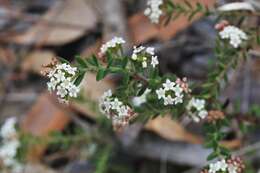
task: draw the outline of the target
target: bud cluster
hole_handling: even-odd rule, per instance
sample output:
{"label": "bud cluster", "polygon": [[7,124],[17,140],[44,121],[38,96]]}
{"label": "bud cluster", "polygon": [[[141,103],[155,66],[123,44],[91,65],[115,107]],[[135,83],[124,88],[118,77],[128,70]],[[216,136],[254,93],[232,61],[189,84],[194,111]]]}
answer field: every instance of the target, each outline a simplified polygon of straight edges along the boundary
{"label": "bud cluster", "polygon": [[232,157],[228,159],[223,159],[213,163],[209,164],[209,167],[201,171],[200,173],[233,173],[242,173],[245,167],[245,166],[241,158],[239,157]]}

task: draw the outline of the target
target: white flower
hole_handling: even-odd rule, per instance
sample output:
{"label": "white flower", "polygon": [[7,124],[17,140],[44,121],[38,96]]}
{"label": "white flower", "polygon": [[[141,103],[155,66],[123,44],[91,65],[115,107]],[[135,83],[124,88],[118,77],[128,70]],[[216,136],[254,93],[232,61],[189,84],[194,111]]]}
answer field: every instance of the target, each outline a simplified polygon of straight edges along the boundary
{"label": "white flower", "polygon": [[199,122],[200,119],[205,119],[208,114],[208,113],[205,109],[205,100],[201,99],[198,99],[192,98],[187,105],[186,108],[188,111],[191,117],[195,122]]}
{"label": "white flower", "polygon": [[5,158],[10,157],[8,158],[12,157],[11,158],[15,157],[17,153],[17,149],[20,145],[19,141],[15,140],[11,140],[7,142],[5,141],[3,146],[1,146],[0,151],[0,158],[4,158],[7,157]]}
{"label": "white flower", "polygon": [[165,97],[164,100],[164,105],[172,105],[173,104],[175,100],[169,95]]}
{"label": "white flower", "polygon": [[209,113],[205,110],[200,110],[202,111],[199,111],[198,115],[201,119],[205,119],[208,114]]}
{"label": "white flower", "polygon": [[174,101],[175,105],[179,103],[183,103],[183,94],[179,95],[174,98]]}
{"label": "white flower", "polygon": [[177,97],[181,95],[183,91],[183,89],[178,85],[176,85],[173,89],[174,93],[175,91],[175,96]]}
{"label": "white flower", "polygon": [[223,171],[227,171],[225,170],[229,167],[228,166],[225,160],[223,158],[221,161],[217,162],[218,164],[219,170]]}
{"label": "white flower", "polygon": [[47,76],[50,78],[52,78],[56,72],[56,68],[55,70],[51,70],[48,74]]}
{"label": "white flower", "polygon": [[216,163],[211,163],[209,166],[209,173],[217,173],[219,171],[226,171],[228,167],[228,165],[224,159],[223,160],[215,162]]}
{"label": "white flower", "polygon": [[105,91],[101,97],[102,100],[106,100],[105,99],[112,96],[112,92],[110,88],[108,91],[107,89],[106,93]]}
{"label": "white flower", "polygon": [[151,64],[154,69],[159,63],[157,56],[152,56]]}
{"label": "white flower", "polygon": [[238,28],[234,26],[226,26],[223,30],[219,32],[219,34],[222,39],[228,39],[231,41],[229,42],[234,48],[238,48],[242,42],[243,40],[247,40],[248,38],[245,32],[244,32]]}
{"label": "white flower", "polygon": [[147,47],[146,49],[146,53],[147,53],[153,56],[155,53],[154,51],[156,50],[152,47]]}
{"label": "white flower", "polygon": [[142,65],[143,68],[147,68],[147,63],[148,62],[144,61],[143,60]]}
{"label": "white flower", "polygon": [[77,70],[77,68],[76,67],[72,67],[68,65],[67,68],[67,72],[72,75],[75,75]]}
{"label": "white flower", "polygon": [[163,3],[163,0],[148,0],[147,4],[148,6],[146,10],[144,12],[145,15],[150,18],[151,22],[154,23],[159,23],[159,19],[163,12],[162,11],[160,8],[160,7]]}
{"label": "white flower", "polygon": [[[176,105],[180,103],[183,103],[184,95],[184,91],[182,87],[181,87],[179,83],[172,82],[170,79],[166,79],[165,83],[161,84],[163,85],[163,88],[161,88],[158,90],[156,90],[156,91],[158,98],[159,99],[163,98],[164,102],[164,105],[170,105],[168,104],[174,105],[172,104]],[[167,93],[167,97],[166,95]]]}
{"label": "white flower", "polygon": [[48,82],[47,83],[48,90],[50,91],[50,92],[55,90],[56,88],[56,86],[59,82],[53,77],[49,79],[51,80]]}
{"label": "white flower", "polygon": [[72,97],[76,98],[80,90],[80,88],[72,84],[71,83],[69,89],[68,87],[69,96]]}
{"label": "white flower", "polygon": [[140,53],[146,48],[144,46],[140,46],[138,47],[134,46],[134,48],[133,53],[136,54]]}
{"label": "white flower", "polygon": [[125,42],[125,40],[123,38],[119,37],[114,37],[114,38],[107,42],[101,46],[100,51],[101,54],[105,54],[109,48],[114,48],[118,45],[124,44]]}
{"label": "white flower", "polygon": [[237,173],[237,167],[231,164],[229,164],[228,167],[228,172],[231,173]]}
{"label": "white flower", "polygon": [[131,58],[134,60],[137,60],[138,54],[142,52],[145,48],[146,47],[140,46],[138,47],[134,46],[133,49],[133,53]]}
{"label": "white flower", "polygon": [[158,99],[165,98],[165,90],[163,88],[159,88],[161,89],[156,90],[156,93],[158,97]]}
{"label": "white flower", "polygon": [[147,96],[151,91],[151,89],[146,89],[144,93],[140,96],[139,97],[135,97],[132,99],[133,105],[138,107],[139,106],[146,102],[146,98]]}
{"label": "white flower", "polygon": [[132,57],[130,57],[134,60],[137,60],[137,54],[132,54]]}
{"label": "white flower", "polygon": [[107,113],[108,113],[111,108],[111,102],[110,101],[106,101],[103,103],[104,107],[104,112]]}
{"label": "white flower", "polygon": [[77,70],[77,68],[75,67],[70,66],[69,64],[64,63],[62,64],[57,64],[55,67],[48,75],[50,78],[49,82],[47,83],[48,89],[51,93],[52,92],[56,91],[56,93],[59,97],[58,99],[60,103],[68,103],[68,98],[71,97],[77,97],[78,93],[80,92],[80,88],[74,84],[74,81]]}
{"label": "white flower", "polygon": [[209,173],[216,173],[218,170],[218,168],[216,164],[215,163],[211,163],[209,166]]}
{"label": "white flower", "polygon": [[61,86],[66,89],[72,88],[70,87],[74,84],[70,82],[72,81],[70,77],[69,77],[65,79],[64,80],[60,85]]}
{"label": "white flower", "polygon": [[118,115],[121,116],[127,116],[128,114],[128,110],[127,106],[124,105],[122,106],[118,109]]}
{"label": "white flower", "polygon": [[99,103],[99,107],[101,112],[106,115],[106,117],[112,120],[113,126],[117,128],[120,127],[127,125],[133,116],[134,115],[132,111],[131,113],[131,109],[128,105],[124,105],[123,102],[119,101],[119,99],[115,97],[113,99],[111,90],[109,90],[105,92],[100,99]]}
{"label": "white flower", "polygon": [[8,118],[5,122],[1,128],[0,135],[1,133],[2,138],[11,138],[15,136],[16,136],[16,132],[15,125],[17,123],[17,119],[14,117],[10,117],[12,118]]}
{"label": "white flower", "polygon": [[154,56],[155,52],[154,53],[154,49],[153,47],[149,47],[145,48],[146,47],[140,46],[138,47],[134,46],[133,51],[131,58],[131,59],[135,61],[138,60],[140,60],[137,62],[141,62],[143,68],[147,68],[148,67],[148,63],[151,64],[151,65],[154,69],[159,63],[157,56]]}
{"label": "white flower", "polygon": [[119,109],[122,104],[121,100],[120,102],[116,97],[114,100],[114,101],[111,102],[111,108],[117,110]]}
{"label": "white flower", "polygon": [[166,91],[172,90],[173,92],[175,84],[175,83],[171,81],[170,81],[168,78],[164,84],[163,82],[163,86]]}
{"label": "white flower", "polygon": [[2,146],[0,146],[0,159],[4,166],[12,169],[12,172],[16,173],[15,172],[16,166],[18,169],[18,165],[20,165],[16,160],[15,158],[17,154],[17,151],[20,146],[20,142],[18,139],[17,133],[15,127],[15,123],[16,125],[17,121],[15,117],[13,117],[7,119],[1,128],[1,130]]}
{"label": "white flower", "polygon": [[56,77],[57,82],[61,82],[65,80],[65,73],[60,70],[58,70],[54,75],[55,79]]}
{"label": "white flower", "polygon": [[193,104],[194,107],[199,111],[203,109],[204,109],[205,105],[205,100],[199,99],[194,99],[192,104]]}
{"label": "white flower", "polygon": [[64,98],[68,93],[68,91],[66,90],[67,89],[62,86],[60,84],[57,88],[57,95],[61,97],[62,98]]}
{"label": "white flower", "polygon": [[190,115],[193,121],[197,123],[200,122],[200,118],[195,114],[194,113],[190,113]]}

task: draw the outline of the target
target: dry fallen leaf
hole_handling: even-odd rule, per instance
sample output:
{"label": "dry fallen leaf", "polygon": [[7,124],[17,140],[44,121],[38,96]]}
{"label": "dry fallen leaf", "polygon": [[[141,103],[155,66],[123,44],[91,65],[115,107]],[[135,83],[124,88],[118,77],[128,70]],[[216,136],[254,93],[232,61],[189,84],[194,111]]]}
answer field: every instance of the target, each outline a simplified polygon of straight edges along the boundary
{"label": "dry fallen leaf", "polygon": [[202,143],[202,138],[191,133],[187,131],[177,122],[171,119],[170,116],[166,116],[162,117],[159,117],[155,119],[151,120],[146,124],[145,129],[149,130],[154,132],[163,138],[172,141],[183,141],[191,143],[198,144]]}
{"label": "dry fallen leaf", "polygon": [[251,4],[247,2],[236,2],[232,3],[229,3],[219,7],[218,10],[221,11],[233,11],[244,10],[253,11],[251,12],[255,11],[255,10],[252,4]]}
{"label": "dry fallen leaf", "polygon": [[51,62],[53,57],[55,57],[55,54],[53,52],[49,51],[43,51],[37,50],[39,51],[34,51],[29,54],[24,60],[22,63],[21,68],[25,71],[31,71],[40,74],[41,71],[43,70],[42,65],[43,65],[47,64]]}
{"label": "dry fallen leaf", "polygon": [[221,144],[222,145],[229,149],[236,149],[240,147],[241,147],[242,141],[239,139],[232,139],[234,140],[222,141]]}
{"label": "dry fallen leaf", "polygon": [[92,29],[97,25],[97,17],[94,10],[87,4],[85,0],[69,0],[67,1],[60,1],[55,4],[42,18],[44,22],[39,21],[26,32],[18,35],[12,36],[5,38],[6,41],[12,41],[19,44],[23,44],[50,45],[58,45],[65,44],[74,40],[87,33],[85,32]]}
{"label": "dry fallen leaf", "polygon": [[[155,119],[151,120],[146,124],[145,129],[153,132],[165,139],[171,141],[182,141],[195,144],[202,144],[204,140],[202,136],[199,136],[187,131],[183,126],[169,117],[171,116],[165,116],[163,117],[159,117]],[[239,139],[233,139],[235,140],[222,141],[221,144],[226,147],[230,149],[234,149],[239,147],[240,145],[241,147],[241,140]]]}

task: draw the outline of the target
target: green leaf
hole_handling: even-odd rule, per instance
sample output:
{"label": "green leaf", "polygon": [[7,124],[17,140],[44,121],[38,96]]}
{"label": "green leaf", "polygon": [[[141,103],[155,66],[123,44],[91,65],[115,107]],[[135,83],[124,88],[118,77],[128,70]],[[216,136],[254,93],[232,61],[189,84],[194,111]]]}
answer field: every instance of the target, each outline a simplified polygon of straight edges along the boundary
{"label": "green leaf", "polygon": [[71,63],[67,60],[63,58],[59,57],[58,59],[59,59],[61,63],[64,63],[69,64]]}
{"label": "green leaf", "polygon": [[87,68],[88,67],[86,62],[79,56],[75,56],[75,58],[78,64],[83,68]]}
{"label": "green leaf", "polygon": [[128,85],[130,79],[130,75],[128,73],[124,73],[123,79],[123,83],[124,85]]}
{"label": "green leaf", "polygon": [[137,96],[141,96],[145,91],[147,87],[144,85],[143,85],[139,91],[138,90]]}
{"label": "green leaf", "polygon": [[212,152],[207,158],[208,161],[215,159],[217,156],[218,158],[218,153],[216,152]]}
{"label": "green leaf", "polygon": [[109,72],[105,69],[101,69],[103,68],[99,69],[96,76],[96,80],[98,81],[102,80],[107,74]]}
{"label": "green leaf", "polygon": [[109,160],[109,159],[111,151],[111,147],[109,146],[107,147],[106,147],[103,149],[102,149],[101,153],[98,158],[96,165],[96,169],[95,169],[94,173],[103,173],[107,172],[108,167],[109,163],[108,164]]}
{"label": "green leaf", "polygon": [[230,150],[228,150],[228,149],[224,147],[220,147],[220,152],[221,154],[226,156],[230,156]]}
{"label": "green leaf", "polygon": [[194,11],[188,16],[188,20],[191,21],[193,17],[197,14],[198,11]]}
{"label": "green leaf", "polygon": [[80,84],[84,77],[85,73],[86,72],[80,72],[76,79],[75,78],[74,84],[77,86]]}
{"label": "green leaf", "polygon": [[106,54],[108,64],[107,67],[108,68],[112,65],[113,61],[113,57],[110,51],[107,51]]}
{"label": "green leaf", "polygon": [[124,57],[122,63],[122,68],[126,68],[128,61],[128,57]]}
{"label": "green leaf", "polygon": [[258,45],[260,45],[260,35],[256,35],[256,40]]}
{"label": "green leaf", "polygon": [[87,62],[92,65],[98,67],[99,65],[97,58],[95,55],[92,55],[91,58],[87,59]]}

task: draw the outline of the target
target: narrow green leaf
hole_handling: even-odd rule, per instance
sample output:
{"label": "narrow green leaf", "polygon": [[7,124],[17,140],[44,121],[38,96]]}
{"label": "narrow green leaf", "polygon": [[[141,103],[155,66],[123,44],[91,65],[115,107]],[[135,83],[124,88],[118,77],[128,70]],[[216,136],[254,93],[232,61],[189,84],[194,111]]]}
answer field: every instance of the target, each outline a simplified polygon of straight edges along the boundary
{"label": "narrow green leaf", "polygon": [[99,69],[96,76],[96,80],[99,81],[101,80],[106,76],[108,71],[105,69],[101,69],[103,68]]}
{"label": "narrow green leaf", "polygon": [[260,35],[256,35],[256,40],[258,45],[260,45]]}
{"label": "narrow green leaf", "polygon": [[86,72],[80,72],[76,79],[75,78],[74,84],[77,86],[80,84],[84,77],[85,73]]}
{"label": "narrow green leaf", "polygon": [[88,63],[94,66],[98,67],[99,65],[97,58],[95,55],[92,55],[90,59],[89,57],[87,60]]}
{"label": "narrow green leaf", "polygon": [[69,64],[71,63],[67,60],[63,58],[59,57],[58,59],[59,59],[61,63],[64,63]]}
{"label": "narrow green leaf", "polygon": [[128,57],[124,57],[122,63],[122,68],[126,68],[129,58]]}
{"label": "narrow green leaf", "polygon": [[111,51],[108,51],[106,52],[107,62],[108,63],[107,68],[108,68],[112,65],[113,61],[113,57],[111,53],[109,52]]}
{"label": "narrow green leaf", "polygon": [[188,20],[191,21],[193,17],[197,14],[197,11],[193,11],[188,17]]}
{"label": "narrow green leaf", "polygon": [[124,73],[123,79],[123,83],[124,85],[128,85],[130,79],[130,75],[128,73]]}
{"label": "narrow green leaf", "polygon": [[75,56],[75,58],[78,64],[83,68],[87,68],[88,67],[86,62],[79,56]]}
{"label": "narrow green leaf", "polygon": [[217,152],[212,152],[207,158],[208,161],[212,160],[217,157],[218,157],[218,156]]}

